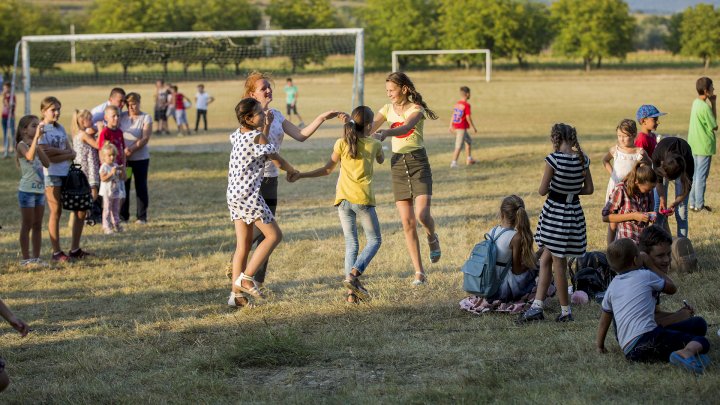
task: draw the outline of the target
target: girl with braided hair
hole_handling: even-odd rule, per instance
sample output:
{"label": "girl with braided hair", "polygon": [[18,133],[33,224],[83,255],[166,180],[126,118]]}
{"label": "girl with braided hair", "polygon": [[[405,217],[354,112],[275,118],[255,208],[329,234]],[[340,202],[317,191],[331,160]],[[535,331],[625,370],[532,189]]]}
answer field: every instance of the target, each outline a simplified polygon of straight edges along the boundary
{"label": "girl with braided hair", "polygon": [[[422,264],[417,227],[417,221],[423,226],[430,251],[430,261],[435,264],[441,257],[440,243],[435,230],[435,223],[430,211],[432,191],[432,175],[427,153],[424,146],[423,131],[425,118],[437,119],[437,115],[428,107],[408,76],[399,72],[394,72],[387,77],[385,86],[387,95],[391,102],[385,105],[376,113],[372,128],[376,138],[382,142],[386,137],[391,137],[393,154],[391,160],[392,188],[397,207],[401,218],[406,244],[415,272],[414,286],[426,283],[426,274]],[[390,123],[390,129],[378,130],[386,121]]]}
{"label": "girl with braided hair", "polygon": [[540,215],[535,237],[537,245],[544,249],[540,258],[540,271],[536,298],[530,308],[518,318],[520,323],[544,319],[543,308],[546,293],[553,275],[561,307],[561,313],[555,320],[559,322],[573,321],[569,303],[566,272],[568,257],[577,257],[583,255],[586,249],[586,224],[583,210],[580,204],[579,195],[591,195],[594,190],[592,178],[589,168],[589,158],[583,152],[578,142],[576,130],[569,125],[560,123],[553,126],[550,137],[555,151],[545,158],[546,163],[539,191],[540,196],[548,196]]}

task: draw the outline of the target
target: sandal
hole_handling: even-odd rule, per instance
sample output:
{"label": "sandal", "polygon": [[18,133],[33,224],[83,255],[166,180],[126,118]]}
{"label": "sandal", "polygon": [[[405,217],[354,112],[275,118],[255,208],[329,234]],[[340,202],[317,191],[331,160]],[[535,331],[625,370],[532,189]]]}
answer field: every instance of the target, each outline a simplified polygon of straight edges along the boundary
{"label": "sandal", "polygon": [[[235,285],[240,291],[249,295],[255,298],[261,299],[265,298],[262,292],[258,288],[255,282],[254,277],[245,275],[244,273],[241,273],[239,277],[235,280]],[[252,288],[245,287],[242,283],[243,280],[247,280],[252,282]]]}
{"label": "sandal", "polygon": [[367,290],[363,287],[359,280],[359,276],[349,275],[343,282],[343,286],[349,290],[351,290],[354,295],[361,300],[366,300],[369,298],[369,294]]}
{"label": "sandal", "polygon": [[358,305],[360,300],[359,299],[354,293],[350,292],[348,292],[346,296],[346,303]]}
{"label": "sandal", "polygon": [[673,352],[669,358],[669,362],[674,365],[683,368],[688,371],[692,372],[696,374],[703,374],[704,366],[699,357],[695,356],[687,358],[684,358],[677,353],[678,352]]}
{"label": "sandal", "polygon": [[428,237],[428,243],[430,250],[430,259],[431,263],[437,263],[440,259],[442,254],[438,237],[436,233],[433,235],[435,240],[431,240],[431,237]]}
{"label": "sandal", "polygon": [[422,272],[415,272],[416,275],[421,275],[422,278],[420,279],[415,279],[412,283],[413,286],[418,286],[423,285],[427,283],[427,278],[426,273]]}
{"label": "sandal", "polygon": [[254,308],[255,305],[249,301],[248,297],[244,293],[240,292],[240,293],[231,292],[230,296],[228,300],[228,306],[235,308]]}

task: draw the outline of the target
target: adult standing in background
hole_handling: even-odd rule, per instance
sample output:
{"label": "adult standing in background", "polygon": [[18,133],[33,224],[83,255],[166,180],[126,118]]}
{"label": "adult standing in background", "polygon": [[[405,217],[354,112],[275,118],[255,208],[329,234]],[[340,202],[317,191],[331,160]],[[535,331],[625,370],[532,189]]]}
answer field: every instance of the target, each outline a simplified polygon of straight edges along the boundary
{"label": "adult standing in background", "polygon": [[130,197],[129,193],[131,184],[134,178],[137,204],[136,211],[137,219],[135,224],[147,224],[147,209],[149,204],[148,187],[147,182],[150,156],[148,145],[152,132],[152,118],[147,114],[141,111],[140,106],[141,96],[133,92],[128,94],[126,98],[128,111],[121,115],[119,127],[123,132],[126,147],[124,151],[128,171],[128,175],[125,183],[126,197],[120,209],[120,218],[125,221],[129,220]]}
{"label": "adult standing in background", "polygon": [[[112,89],[110,94],[108,100],[95,107],[91,110],[92,116],[92,120],[93,126],[104,121],[105,110],[108,105],[112,105],[118,108],[122,112],[125,105],[125,98],[126,94],[123,88],[116,87]],[[97,128],[98,130],[101,128]]]}

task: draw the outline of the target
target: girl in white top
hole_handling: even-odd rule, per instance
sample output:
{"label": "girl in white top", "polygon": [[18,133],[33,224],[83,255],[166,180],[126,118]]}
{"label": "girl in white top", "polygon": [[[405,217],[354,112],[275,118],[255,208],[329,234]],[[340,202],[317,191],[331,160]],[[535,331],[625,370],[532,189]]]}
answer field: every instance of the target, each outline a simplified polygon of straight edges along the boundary
{"label": "girl in white top", "polygon": [[[39,125],[39,118],[33,115],[29,115],[20,119],[16,133],[16,161],[21,170],[22,174],[18,189],[18,197],[22,219],[19,238],[23,260],[19,263],[24,266],[42,264],[39,257],[41,248],[42,236],[42,227],[45,205],[43,165],[49,165],[50,163],[46,156],[38,146],[38,142],[43,134],[43,127]],[[30,255],[29,248],[31,237],[32,239],[32,256]]]}
{"label": "girl in white top", "polygon": [[[630,119],[623,119],[618,125],[616,129],[617,137],[617,143],[611,147],[602,160],[603,165],[610,175],[605,200],[606,204],[616,185],[623,181],[626,176],[633,168],[637,162],[643,160],[651,164],[650,158],[642,147],[635,147],[635,139],[637,135],[637,129],[635,121]],[[607,240],[608,246],[615,239],[617,223],[610,223],[608,227]]]}
{"label": "girl in white top", "polygon": [[[258,72],[251,72],[246,79],[244,97],[250,97],[260,102],[266,115],[272,116],[269,126],[264,130],[269,143],[275,147],[278,154],[285,134],[300,142],[304,142],[313,135],[316,131],[326,120],[334,118],[338,115],[338,111],[328,111],[319,115],[308,125],[301,129],[288,120],[276,109],[268,107],[274,98],[270,74]],[[269,159],[265,164],[260,193],[273,214],[275,213],[277,207],[279,170]],[[267,265],[267,261],[262,264],[255,278],[257,284],[261,287],[264,282]],[[253,234],[253,242],[255,246],[262,242],[263,236],[256,227]]]}

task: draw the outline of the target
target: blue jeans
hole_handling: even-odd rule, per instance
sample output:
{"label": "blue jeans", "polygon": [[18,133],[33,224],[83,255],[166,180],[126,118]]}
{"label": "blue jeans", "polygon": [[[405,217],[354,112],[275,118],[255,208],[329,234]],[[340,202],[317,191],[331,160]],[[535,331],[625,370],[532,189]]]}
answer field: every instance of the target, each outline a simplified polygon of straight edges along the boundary
{"label": "blue jeans", "polygon": [[[344,199],[338,206],[338,212],[344,235],[346,251],[345,256],[345,274],[349,275],[353,268],[362,274],[378,251],[382,242],[379,223],[375,209],[375,207],[365,205],[353,204]],[[358,240],[356,220],[359,220],[364,230],[367,242],[361,253],[358,256],[359,244]]]}
{"label": "blue jeans", "polygon": [[695,341],[701,344],[703,348],[701,353],[707,353],[709,350],[709,342],[705,336],[707,329],[707,323],[702,317],[693,317],[683,321],[664,327],[658,326],[653,330],[642,335],[633,348],[625,355],[627,360],[636,361],[660,361],[667,362],[672,352],[683,349],[690,341]]}
{"label": "blue jeans", "polygon": [[[10,143],[15,143],[15,117],[10,117],[8,118],[2,118],[3,143],[4,149],[4,155],[7,157]],[[10,136],[7,136],[9,132]]]}
{"label": "blue jeans", "polygon": [[704,207],[704,197],[706,186],[706,181],[710,171],[711,162],[712,156],[708,156],[694,155],[694,163],[695,167],[692,187],[689,196],[689,206],[694,207],[699,209]]}
{"label": "blue jeans", "polygon": [[[688,237],[688,197],[686,197],[680,204],[676,206],[674,212],[677,225],[677,236]],[[678,179],[674,180],[675,184],[675,197],[682,195],[682,182],[679,177]],[[659,214],[656,224],[663,227],[668,217]],[[665,190],[664,196],[667,206],[667,192],[669,183],[667,179],[664,179],[663,182]],[[655,199],[655,204],[654,211],[659,211],[660,200],[659,197]]]}

